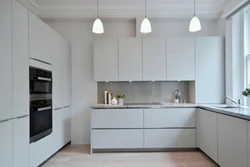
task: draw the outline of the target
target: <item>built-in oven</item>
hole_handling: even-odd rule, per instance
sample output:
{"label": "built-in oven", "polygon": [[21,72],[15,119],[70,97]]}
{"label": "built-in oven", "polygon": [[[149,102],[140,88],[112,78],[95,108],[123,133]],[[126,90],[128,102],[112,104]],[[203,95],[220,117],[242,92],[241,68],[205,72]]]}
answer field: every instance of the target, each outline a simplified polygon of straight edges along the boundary
{"label": "built-in oven", "polygon": [[30,103],[30,143],[34,142],[52,133],[52,99],[45,99],[43,100],[31,100]]}
{"label": "built-in oven", "polygon": [[30,67],[30,99],[51,99],[52,97],[52,72],[47,70],[37,68],[33,67]]}

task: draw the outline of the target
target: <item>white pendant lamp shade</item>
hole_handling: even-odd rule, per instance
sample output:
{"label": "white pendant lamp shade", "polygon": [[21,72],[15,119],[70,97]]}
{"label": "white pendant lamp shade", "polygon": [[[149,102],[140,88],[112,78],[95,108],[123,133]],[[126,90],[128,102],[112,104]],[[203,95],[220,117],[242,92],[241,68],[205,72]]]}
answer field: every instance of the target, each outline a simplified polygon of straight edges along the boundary
{"label": "white pendant lamp shade", "polygon": [[152,29],[151,24],[148,18],[144,18],[143,22],[142,20],[141,28],[141,32],[144,33],[148,33],[152,32]]}
{"label": "white pendant lamp shade", "polygon": [[191,32],[196,32],[201,30],[201,24],[199,18],[197,16],[193,16],[193,17],[190,23],[189,30]]}
{"label": "white pendant lamp shade", "polygon": [[196,3],[195,2],[197,1],[194,0],[194,15],[191,20],[190,22],[189,29],[190,32],[196,32],[201,30],[201,24],[199,19],[196,15]]}
{"label": "white pendant lamp shade", "polygon": [[93,25],[93,30],[92,28],[93,33],[100,34],[104,33],[104,29],[102,21],[98,18],[97,17]]}

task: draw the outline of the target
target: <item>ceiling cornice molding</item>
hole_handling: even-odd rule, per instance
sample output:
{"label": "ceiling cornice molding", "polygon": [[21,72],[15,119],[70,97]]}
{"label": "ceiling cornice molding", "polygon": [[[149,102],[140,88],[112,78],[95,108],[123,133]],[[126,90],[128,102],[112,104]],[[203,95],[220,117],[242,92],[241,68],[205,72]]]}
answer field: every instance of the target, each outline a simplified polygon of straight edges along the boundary
{"label": "ceiling cornice molding", "polygon": [[17,0],[21,3],[31,11],[36,14],[40,13],[39,12],[39,5],[37,1],[35,0]]}

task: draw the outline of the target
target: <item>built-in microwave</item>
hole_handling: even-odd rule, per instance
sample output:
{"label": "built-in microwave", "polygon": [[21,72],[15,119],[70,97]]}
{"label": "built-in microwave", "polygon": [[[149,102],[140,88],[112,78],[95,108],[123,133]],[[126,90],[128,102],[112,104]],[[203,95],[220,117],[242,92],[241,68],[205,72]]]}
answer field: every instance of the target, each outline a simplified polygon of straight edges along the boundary
{"label": "built-in microwave", "polygon": [[47,70],[37,68],[33,67],[30,67],[30,99],[51,99],[52,97],[52,72]]}

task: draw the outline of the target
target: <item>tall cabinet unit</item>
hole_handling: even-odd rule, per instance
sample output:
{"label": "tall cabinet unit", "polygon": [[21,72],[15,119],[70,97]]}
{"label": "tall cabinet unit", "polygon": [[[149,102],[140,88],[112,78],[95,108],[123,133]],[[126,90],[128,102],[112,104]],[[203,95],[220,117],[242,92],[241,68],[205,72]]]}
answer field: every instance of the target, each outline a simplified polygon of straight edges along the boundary
{"label": "tall cabinet unit", "polygon": [[[195,42],[196,58],[196,69],[195,92],[195,103],[224,103],[225,92],[224,87],[224,71],[225,67],[224,60],[225,57],[224,52],[224,38],[222,37],[197,37]],[[208,90],[210,91],[206,91],[206,95],[204,97],[204,90]]]}
{"label": "tall cabinet unit", "polygon": [[31,12],[29,12],[29,32],[30,52],[30,58],[31,58],[51,64],[52,63],[51,52],[51,44],[52,46],[51,39],[51,28],[35,15]]}
{"label": "tall cabinet unit", "polygon": [[118,81],[118,39],[116,38],[99,38],[94,40],[93,60],[94,74],[94,80],[97,81]]}
{"label": "tall cabinet unit", "polygon": [[141,38],[119,38],[119,81],[142,81],[142,42]]}
{"label": "tall cabinet unit", "polygon": [[0,54],[1,52],[0,61],[0,121],[8,119],[10,119],[12,115],[12,55],[11,28],[11,1],[9,0],[1,0],[0,11]]}
{"label": "tall cabinet unit", "polygon": [[167,40],[166,44],[167,52],[167,80],[170,81],[191,81],[195,80],[195,63],[194,38],[192,37],[168,37]]}
{"label": "tall cabinet unit", "polygon": [[165,38],[143,38],[143,81],[162,81],[166,80],[166,53],[165,42]]}

